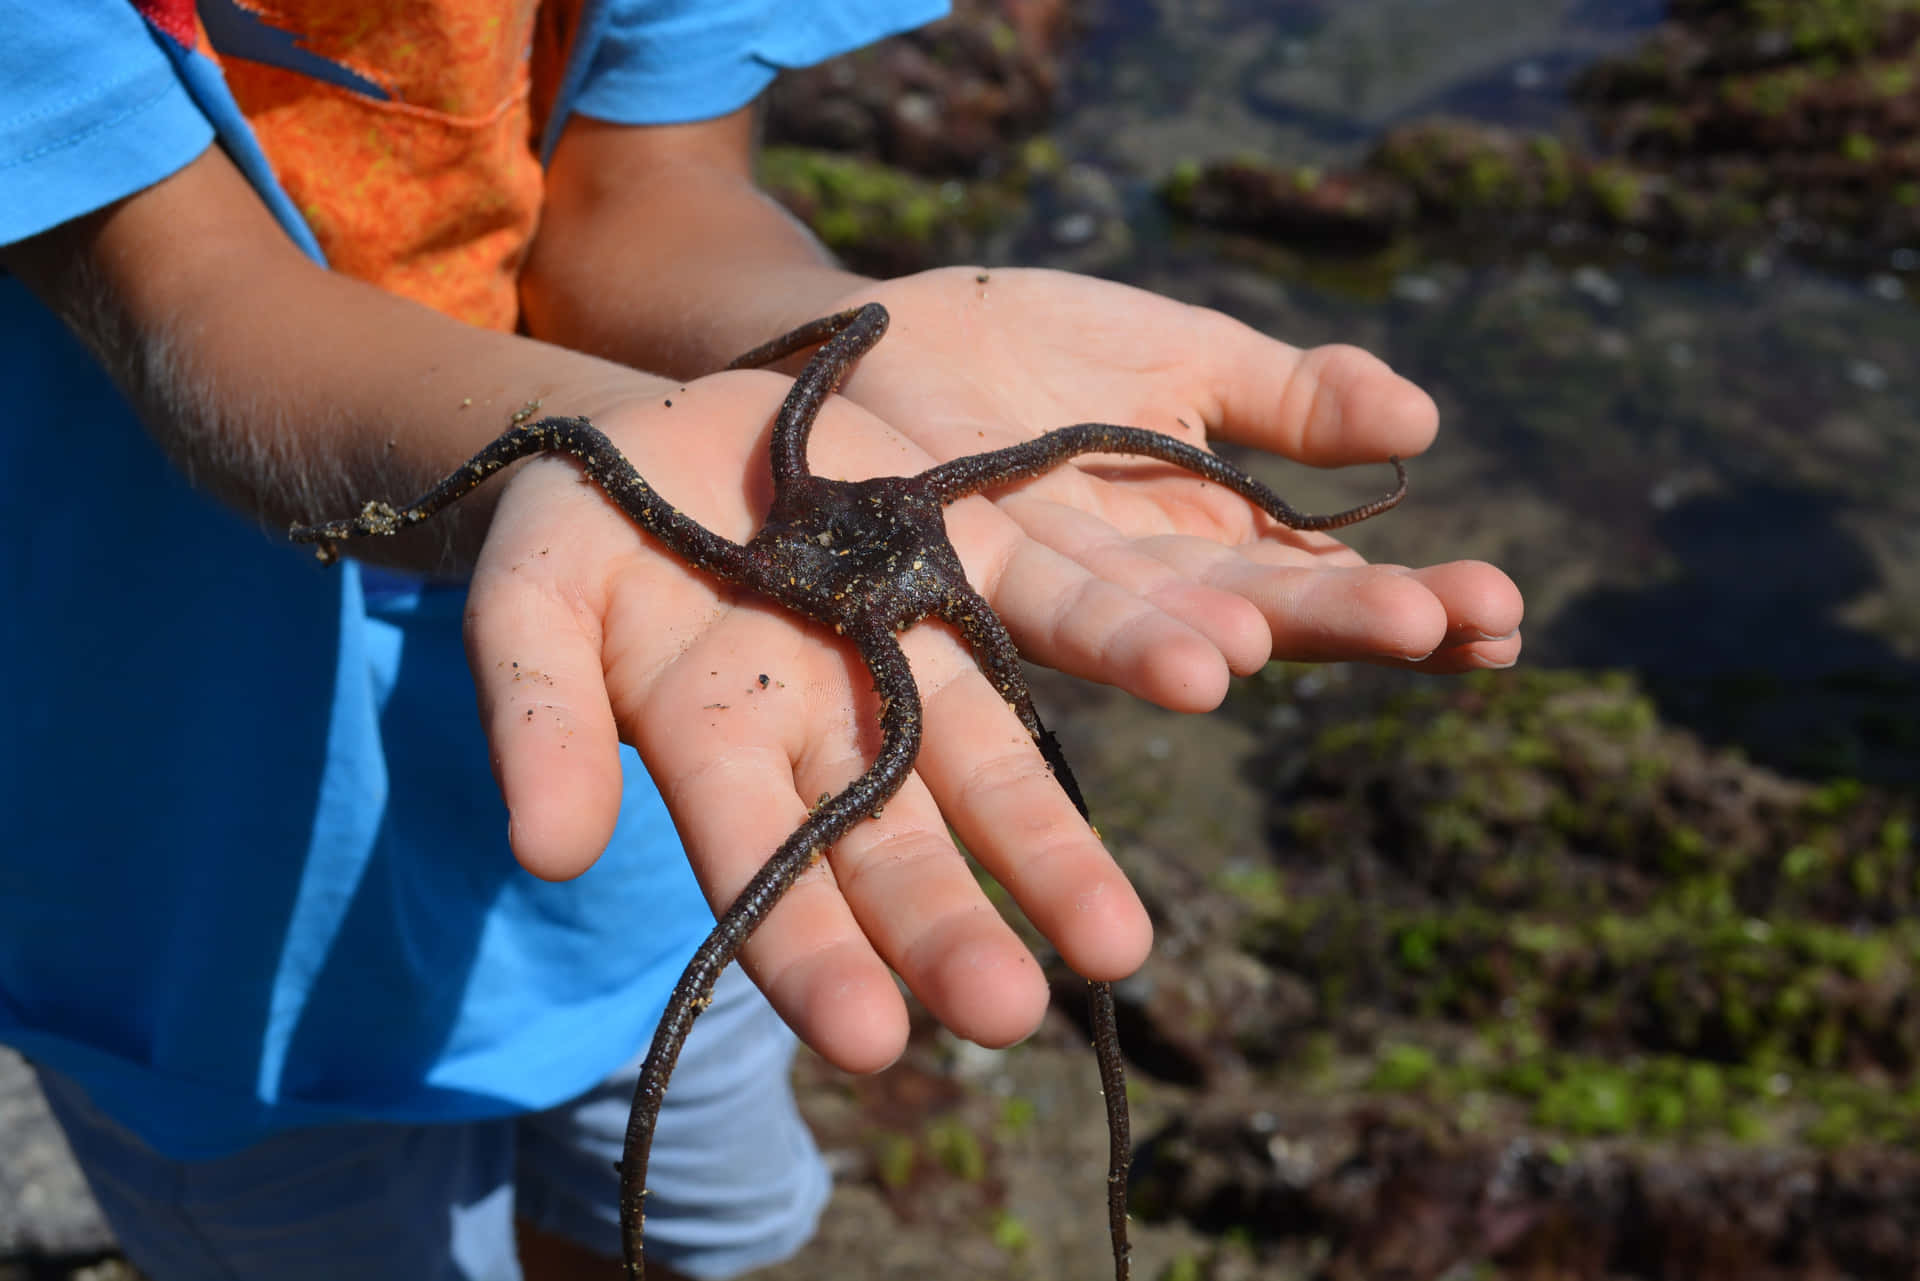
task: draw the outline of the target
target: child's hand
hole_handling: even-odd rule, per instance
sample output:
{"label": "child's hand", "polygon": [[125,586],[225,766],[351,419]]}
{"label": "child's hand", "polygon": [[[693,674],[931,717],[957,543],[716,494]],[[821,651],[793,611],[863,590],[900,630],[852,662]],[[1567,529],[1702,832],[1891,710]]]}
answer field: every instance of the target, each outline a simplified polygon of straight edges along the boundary
{"label": "child's hand", "polygon": [[[596,858],[610,834],[621,788],[615,738],[635,744],[669,806],[701,883],[721,910],[822,796],[840,789],[872,761],[878,739],[874,684],[848,643],[677,562],[585,480],[569,458],[536,458],[508,479],[471,583],[468,642],[518,858],[547,878],[573,876]],[[946,825],[1014,895],[1078,970],[1095,977],[1121,977],[1143,961],[1151,933],[1141,905],[1101,845],[1058,788],[1020,724],[949,630],[935,624],[903,635],[926,710],[918,772],[875,820],[862,823],[787,896],[745,949],[742,960],[785,1018],[827,1058],[854,1070],[878,1069],[903,1048],[907,1021],[889,967],[952,1029],[983,1044],[1006,1044],[1029,1033],[1044,1011],[1048,993],[1036,963],[981,894]],[[716,375],[597,421],[661,495],[715,532],[743,542],[768,502],[767,429],[788,384],[776,375]],[[1101,594],[1084,570],[1039,550],[989,503],[977,500],[949,509],[954,540],[978,580],[1041,599],[1053,592]],[[853,404],[835,399],[817,421],[810,453],[819,474],[836,477],[918,473],[932,460]],[[1151,611],[1101,611],[1068,641],[1079,665],[1113,676],[1156,643],[1201,652],[1204,641]]]}
{"label": "child's hand", "polygon": [[[878,739],[872,682],[845,641],[680,564],[632,526],[567,460],[537,460],[508,485],[474,578],[469,620],[475,669],[520,859],[542,876],[572,876],[596,857],[610,832],[619,789],[614,740],[634,742],[661,788],[715,910],[723,907],[820,797],[840,789],[871,761]],[[918,771],[878,820],[861,824],[780,906],[742,955],[763,990],[808,1043],[845,1068],[878,1068],[903,1046],[907,1021],[889,967],[954,1031],[990,1045],[1016,1040],[1036,1024],[1048,997],[1036,964],[976,888],[947,824],[1084,975],[1119,978],[1144,959],[1150,931],[1137,897],[1049,775],[1024,731],[951,633],[932,625],[905,637],[927,710]],[[1221,488],[1146,463],[1064,467],[992,502],[971,499],[948,509],[949,529],[973,580],[1033,658],[1180,709],[1208,709],[1223,696],[1229,671],[1253,671],[1271,656],[1384,661],[1443,671],[1509,663],[1518,652],[1519,593],[1493,566],[1464,562],[1415,571],[1369,566],[1333,538],[1282,530]],[[1318,464],[1418,453],[1435,431],[1432,402],[1373,358],[1348,348],[1299,353],[1221,317],[1117,286],[1043,272],[996,272],[984,286],[964,270],[929,274],[861,291],[895,309],[893,329],[819,421],[809,456],[825,477],[905,474],[1076,421],[1109,420],[1185,434],[1181,421]],[[771,496],[764,442],[785,381],[751,372],[709,378],[600,422],[660,493],[719,534],[745,541]]]}
{"label": "child's hand", "polygon": [[[1032,539],[1099,576],[1066,595],[1054,574],[1010,575],[1000,584],[1002,610],[1023,650],[1037,661],[1122,686],[1171,707],[1210,707],[1224,692],[1225,669],[1249,673],[1271,658],[1383,662],[1442,673],[1511,664],[1520,650],[1521,598],[1505,574],[1481,562],[1455,562],[1417,569],[1371,565],[1329,537],[1281,532],[1235,495],[1151,463],[1083,458],[999,498],[998,504]],[[845,393],[941,459],[994,448],[1076,421],[1106,421],[1160,430],[1198,443],[1217,437],[1323,467],[1415,455],[1432,443],[1437,419],[1431,399],[1372,356],[1351,347],[1292,349],[1224,316],[1116,284],[1049,271],[960,268],[864,286],[839,305],[878,299],[893,313],[890,332],[853,374]],[[1113,657],[1085,641],[1091,619],[1133,615],[1108,641],[1125,645],[1148,610],[1162,611],[1204,635],[1217,656],[1210,668],[1187,651],[1130,646],[1131,663],[1091,671],[1088,656]],[[1387,519],[1417,520],[1418,468],[1413,469],[1416,504]],[[1049,554],[1031,543],[1021,553],[1037,562]]]}
{"label": "child's hand", "polygon": [[[666,799],[715,910],[722,908],[821,796],[841,788],[871,761],[878,739],[872,682],[845,641],[681,564],[640,532],[565,459],[528,464],[504,492],[474,579],[469,611],[471,650],[519,857],[539,875],[572,876],[597,857],[610,832],[619,792],[615,739],[635,743]],[[1007,1044],[1035,1026],[1048,997],[1036,964],[978,891],[947,825],[1085,975],[1119,978],[1145,958],[1150,929],[1135,894],[1054,783],[1019,723],[945,628],[930,625],[904,637],[927,709],[917,773],[877,820],[860,824],[775,912],[742,957],[778,1009],[814,1048],[848,1069],[878,1068],[903,1046],[907,1022],[889,967],[951,1028],[982,1043]],[[1420,571],[1369,568],[1333,538],[1278,530],[1239,499],[1189,477],[1126,463],[1111,478],[1070,466],[992,504],[975,498],[949,508],[949,528],[972,579],[1035,658],[1182,709],[1213,706],[1230,670],[1251,671],[1270,656],[1377,659],[1448,671],[1511,660],[1521,605],[1500,571],[1469,562]],[[1418,451],[1433,434],[1432,405],[1416,390],[1358,351],[1299,354],[1221,318],[1121,288],[1043,273],[999,273],[994,288],[1034,288],[1035,309],[1002,295],[1009,320],[953,309],[910,313],[856,371],[848,391],[952,458],[1071,421],[1107,419],[1163,428],[1206,422],[1318,463]],[[705,379],[600,422],[661,494],[719,534],[744,541],[771,495],[764,444],[785,380],[749,372]],[[809,453],[822,476],[918,473],[934,460],[862,408],[838,399],[820,417]],[[898,307],[954,283],[936,274],[872,291]]]}

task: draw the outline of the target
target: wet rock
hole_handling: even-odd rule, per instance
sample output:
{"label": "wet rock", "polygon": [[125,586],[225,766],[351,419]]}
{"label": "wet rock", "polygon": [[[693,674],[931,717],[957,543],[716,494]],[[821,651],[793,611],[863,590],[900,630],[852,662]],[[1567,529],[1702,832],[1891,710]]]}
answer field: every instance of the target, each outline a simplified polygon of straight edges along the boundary
{"label": "wet rock", "polygon": [[1238,1232],[1269,1244],[1309,1235],[1329,1243],[1323,1277],[1436,1279],[1497,1267],[1501,1276],[1607,1281],[1623,1275],[1681,1281],[1802,1281],[1808,1278],[1905,1277],[1920,1269],[1920,1224],[1909,1211],[1920,1193],[1920,1159],[1907,1153],[1828,1155],[1807,1152],[1722,1150],[1679,1154],[1667,1149],[1607,1145],[1576,1152],[1524,1136],[1495,1139],[1466,1136],[1407,1115],[1360,1107],[1330,1120],[1324,1112],[1247,1108],[1212,1107],[1175,1121],[1143,1145],[1136,1172],[1135,1212],[1148,1220],[1181,1217],[1210,1232]]}
{"label": "wet rock", "polygon": [[769,141],[857,154],[927,176],[987,176],[1006,169],[1010,147],[1044,127],[1058,81],[1059,45],[1069,26],[1069,5],[1062,0],[960,0],[948,18],[820,65],[783,74],[770,93],[767,124]]}
{"label": "wet rock", "polygon": [[1516,132],[1461,119],[1420,119],[1395,127],[1361,166],[1333,174],[1244,160],[1188,165],[1167,180],[1163,191],[1172,209],[1193,219],[1281,239],[1368,248],[1415,231],[1564,242],[1623,234],[1738,262],[1748,253],[1777,244],[1826,260],[1877,261],[1920,238],[1920,14],[1907,4],[1847,3],[1795,6],[1752,0],[1704,0],[1671,5],[1669,20],[1632,53],[1592,67],[1575,85],[1584,119],[1580,137]]}
{"label": "wet rock", "polygon": [[1006,215],[1012,196],[992,184],[928,180],[876,161],[802,148],[774,147],[762,154],[761,185],[803,221],[852,269],[883,277],[915,272],[931,266],[976,258],[981,235]]}
{"label": "wet rock", "polygon": [[1326,173],[1300,166],[1269,166],[1242,160],[1188,166],[1176,171],[1163,188],[1164,199],[1175,212],[1200,223],[1289,240],[1298,239],[1351,248],[1374,248],[1406,232],[1412,225],[1417,202],[1409,185],[1386,174],[1365,172]]}
{"label": "wet rock", "polygon": [[1365,171],[1378,179],[1403,183],[1427,223],[1443,225],[1502,221],[1539,230],[1560,222],[1667,232],[1680,215],[1666,202],[1661,184],[1616,163],[1596,157],[1563,140],[1465,120],[1441,118],[1413,122],[1390,131],[1373,152]]}
{"label": "wet rock", "polygon": [[1056,265],[1099,274],[1131,252],[1133,236],[1110,180],[1097,171],[1060,173],[1062,159],[1042,133],[1051,116],[1063,43],[1076,23],[1071,0],[959,0],[949,18],[858,50],[822,65],[784,73],[769,92],[762,185],[806,223],[851,268],[874,275],[898,275],[960,262],[1001,261],[1021,255],[1011,247],[1023,234],[1065,255]]}

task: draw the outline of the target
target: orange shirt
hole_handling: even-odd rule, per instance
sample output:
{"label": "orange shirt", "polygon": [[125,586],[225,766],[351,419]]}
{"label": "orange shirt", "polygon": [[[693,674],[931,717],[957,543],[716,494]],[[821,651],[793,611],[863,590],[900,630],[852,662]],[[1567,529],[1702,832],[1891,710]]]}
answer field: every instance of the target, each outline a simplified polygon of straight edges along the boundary
{"label": "orange shirt", "polygon": [[[336,269],[476,325],[510,331],[518,324],[517,277],[537,223],[544,188],[538,140],[582,0],[246,0],[223,0],[223,13],[211,33],[203,20],[195,32],[200,51],[215,59],[284,187]],[[185,17],[177,0],[146,0],[146,7],[175,9],[174,21]]]}

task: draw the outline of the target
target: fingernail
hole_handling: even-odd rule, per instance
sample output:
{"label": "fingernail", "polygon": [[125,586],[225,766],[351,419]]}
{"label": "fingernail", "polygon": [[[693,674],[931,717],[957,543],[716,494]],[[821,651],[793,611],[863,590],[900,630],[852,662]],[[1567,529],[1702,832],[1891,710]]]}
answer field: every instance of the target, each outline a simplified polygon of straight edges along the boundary
{"label": "fingernail", "polygon": [[1513,638],[1518,632],[1518,628],[1514,628],[1505,633],[1496,635],[1486,633],[1478,629],[1470,629],[1466,634],[1474,641],[1503,641]]}
{"label": "fingernail", "polygon": [[1472,660],[1481,668],[1491,670],[1501,670],[1513,667],[1517,661],[1517,655],[1509,657],[1503,660],[1495,660],[1485,655],[1475,654]]}

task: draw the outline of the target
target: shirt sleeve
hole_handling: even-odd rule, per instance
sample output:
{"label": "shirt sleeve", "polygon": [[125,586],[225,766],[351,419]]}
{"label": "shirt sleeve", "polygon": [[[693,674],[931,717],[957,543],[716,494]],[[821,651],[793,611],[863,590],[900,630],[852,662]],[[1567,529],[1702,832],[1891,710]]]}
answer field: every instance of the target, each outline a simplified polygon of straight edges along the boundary
{"label": "shirt sleeve", "polygon": [[180,169],[204,150],[214,133],[183,86],[162,40],[127,0],[0,0],[0,115],[0,245],[17,241],[148,187]]}
{"label": "shirt sleeve", "polygon": [[947,0],[611,0],[571,110],[619,124],[672,124],[708,119],[732,112],[755,99],[782,68],[811,65],[945,15]]}

